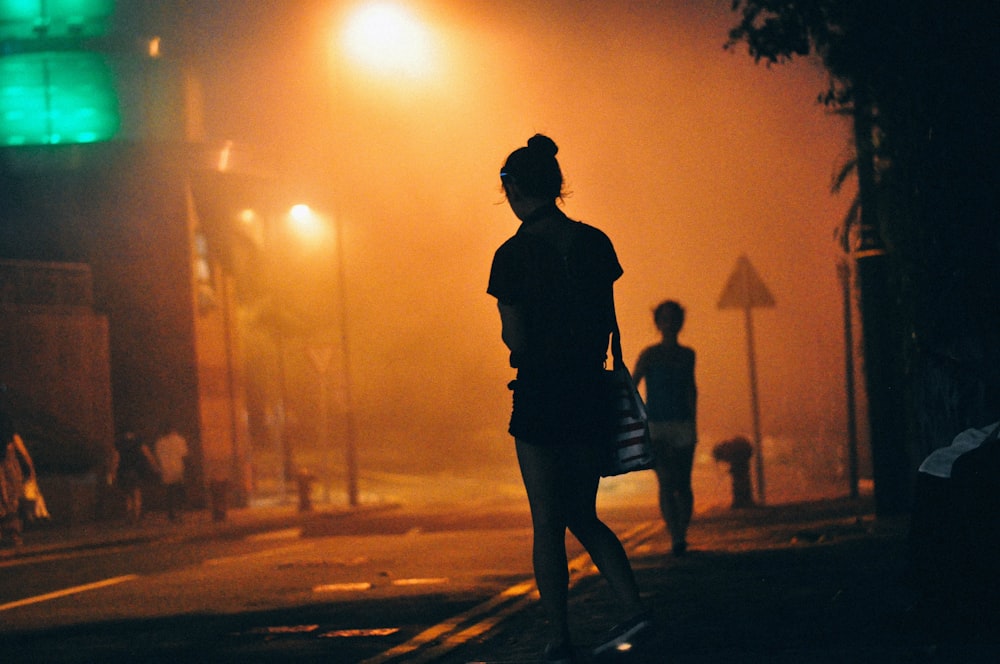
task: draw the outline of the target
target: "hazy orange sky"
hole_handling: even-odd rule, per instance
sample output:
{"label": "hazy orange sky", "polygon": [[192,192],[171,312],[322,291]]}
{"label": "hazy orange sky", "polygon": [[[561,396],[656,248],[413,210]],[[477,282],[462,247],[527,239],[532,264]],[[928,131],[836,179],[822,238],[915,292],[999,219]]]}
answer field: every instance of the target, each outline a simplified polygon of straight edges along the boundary
{"label": "hazy orange sky", "polygon": [[301,179],[323,195],[342,226],[346,261],[351,373],[364,465],[381,447],[420,450],[440,442],[448,449],[509,450],[507,381],[511,379],[494,300],[484,293],[494,249],[516,230],[516,221],[501,197],[497,172],[508,153],[538,131],[555,139],[569,190],[565,212],[605,230],[616,245],[625,274],[615,291],[627,362],[633,363],[642,347],[657,340],[650,309],[665,298],[678,299],[689,311],[681,341],[697,349],[702,448],[752,428],[743,312],[717,309],[719,295],[740,254],[746,254],[778,302],[775,308],[754,311],[762,429],[785,454],[823,444],[845,445],[844,334],[834,231],[848,207],[851,194],[830,195],[831,176],[848,153],[848,126],[814,101],[825,85],[824,73],[805,62],[768,69],[755,64],[743,48],[721,48],[735,19],[726,0],[641,2],[424,0],[403,3],[426,22],[434,47],[435,68],[423,78],[382,80],[343,59],[333,39],[347,2],[286,3],[295,13],[254,17],[261,42],[251,47],[234,41],[206,72],[209,133],[272,146]]}

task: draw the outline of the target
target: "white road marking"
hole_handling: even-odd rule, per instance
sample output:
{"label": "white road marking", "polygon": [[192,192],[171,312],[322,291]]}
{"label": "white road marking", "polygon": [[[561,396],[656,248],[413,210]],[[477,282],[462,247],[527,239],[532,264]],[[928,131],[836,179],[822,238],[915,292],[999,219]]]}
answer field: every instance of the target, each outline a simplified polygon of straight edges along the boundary
{"label": "white road marking", "polygon": [[45,594],[27,598],[0,605],[0,611],[4,611],[24,606],[43,602],[71,595],[98,589],[130,581],[139,578],[138,575],[131,574],[112,578],[97,582],[64,589]]}
{"label": "white road marking", "polygon": [[314,587],[312,591],[318,593],[327,592],[349,592],[366,591],[373,588],[373,584],[369,582],[346,582],[344,583],[323,584]]}
{"label": "white road marking", "polygon": [[389,636],[399,631],[399,628],[391,628],[348,629],[330,631],[320,634],[318,638],[352,638]]}
{"label": "white road marking", "polygon": [[315,631],[319,628],[319,624],[311,624],[307,625],[289,625],[269,626],[250,629],[248,633],[253,634],[265,634],[269,635],[276,634],[293,634],[310,633]]}
{"label": "white road marking", "polygon": [[445,577],[439,577],[435,578],[418,578],[396,579],[392,581],[392,586],[407,586],[430,585],[448,583],[449,579]]}
{"label": "white road marking", "polygon": [[[317,593],[328,592],[359,592],[371,590],[375,588],[375,584],[371,582],[339,582],[341,583],[321,584],[313,587],[313,592]],[[390,585],[398,587],[405,587],[431,585],[444,584],[449,582],[448,577],[434,577],[432,578],[411,578],[395,579],[390,582]]]}

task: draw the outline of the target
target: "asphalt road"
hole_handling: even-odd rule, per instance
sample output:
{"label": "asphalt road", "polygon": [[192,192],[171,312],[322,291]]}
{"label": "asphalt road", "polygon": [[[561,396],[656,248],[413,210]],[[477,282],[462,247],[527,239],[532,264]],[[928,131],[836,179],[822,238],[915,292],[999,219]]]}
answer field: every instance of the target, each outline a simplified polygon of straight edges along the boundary
{"label": "asphalt road", "polygon": [[[523,508],[469,513],[454,510],[419,513],[391,510],[373,514],[359,514],[331,521],[312,520],[304,526],[229,538],[190,540],[172,537],[21,559],[9,562],[0,573],[0,649],[4,661],[75,662],[153,662],[288,661],[361,662],[416,661],[424,651],[458,647],[531,602],[530,522]],[[654,512],[648,508],[614,511],[615,528],[621,531],[640,530]]]}

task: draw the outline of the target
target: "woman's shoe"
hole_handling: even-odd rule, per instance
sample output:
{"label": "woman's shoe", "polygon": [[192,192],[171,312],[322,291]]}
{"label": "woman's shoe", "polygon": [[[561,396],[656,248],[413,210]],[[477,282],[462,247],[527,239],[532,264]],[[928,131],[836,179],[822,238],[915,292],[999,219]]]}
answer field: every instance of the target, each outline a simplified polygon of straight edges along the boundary
{"label": "woman's shoe", "polygon": [[594,656],[598,657],[613,651],[630,651],[638,641],[646,641],[648,637],[652,635],[653,627],[652,614],[648,611],[639,614],[627,621],[611,629],[600,644],[592,651]]}

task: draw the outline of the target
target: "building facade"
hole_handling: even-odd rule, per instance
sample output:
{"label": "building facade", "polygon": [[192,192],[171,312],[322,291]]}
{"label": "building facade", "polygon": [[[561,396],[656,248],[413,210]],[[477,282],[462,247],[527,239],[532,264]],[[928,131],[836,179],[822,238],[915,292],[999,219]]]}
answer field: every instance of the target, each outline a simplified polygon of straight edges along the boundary
{"label": "building facade", "polygon": [[[61,15],[61,3],[9,3],[0,7],[0,205],[0,259],[5,260],[0,383],[9,384],[32,417],[66,424],[85,434],[61,453],[81,458],[72,471],[98,474],[117,434],[131,429],[151,442],[162,427],[172,425],[188,437],[190,452],[186,476],[190,504],[206,503],[210,483],[228,487],[230,505],[244,503],[249,492],[248,441],[244,380],[234,312],[233,279],[225,267],[229,220],[215,216],[216,205],[194,190],[207,173],[226,178],[226,165],[214,157],[221,149],[207,146],[202,136],[197,78],[185,65],[160,58],[158,38],[138,39],[136,35],[113,35],[114,1],[77,4],[93,16]],[[45,305],[56,294],[45,283],[75,286],[78,302]],[[42,463],[40,471],[63,472],[59,464]],[[73,308],[71,317],[50,307]]]}

